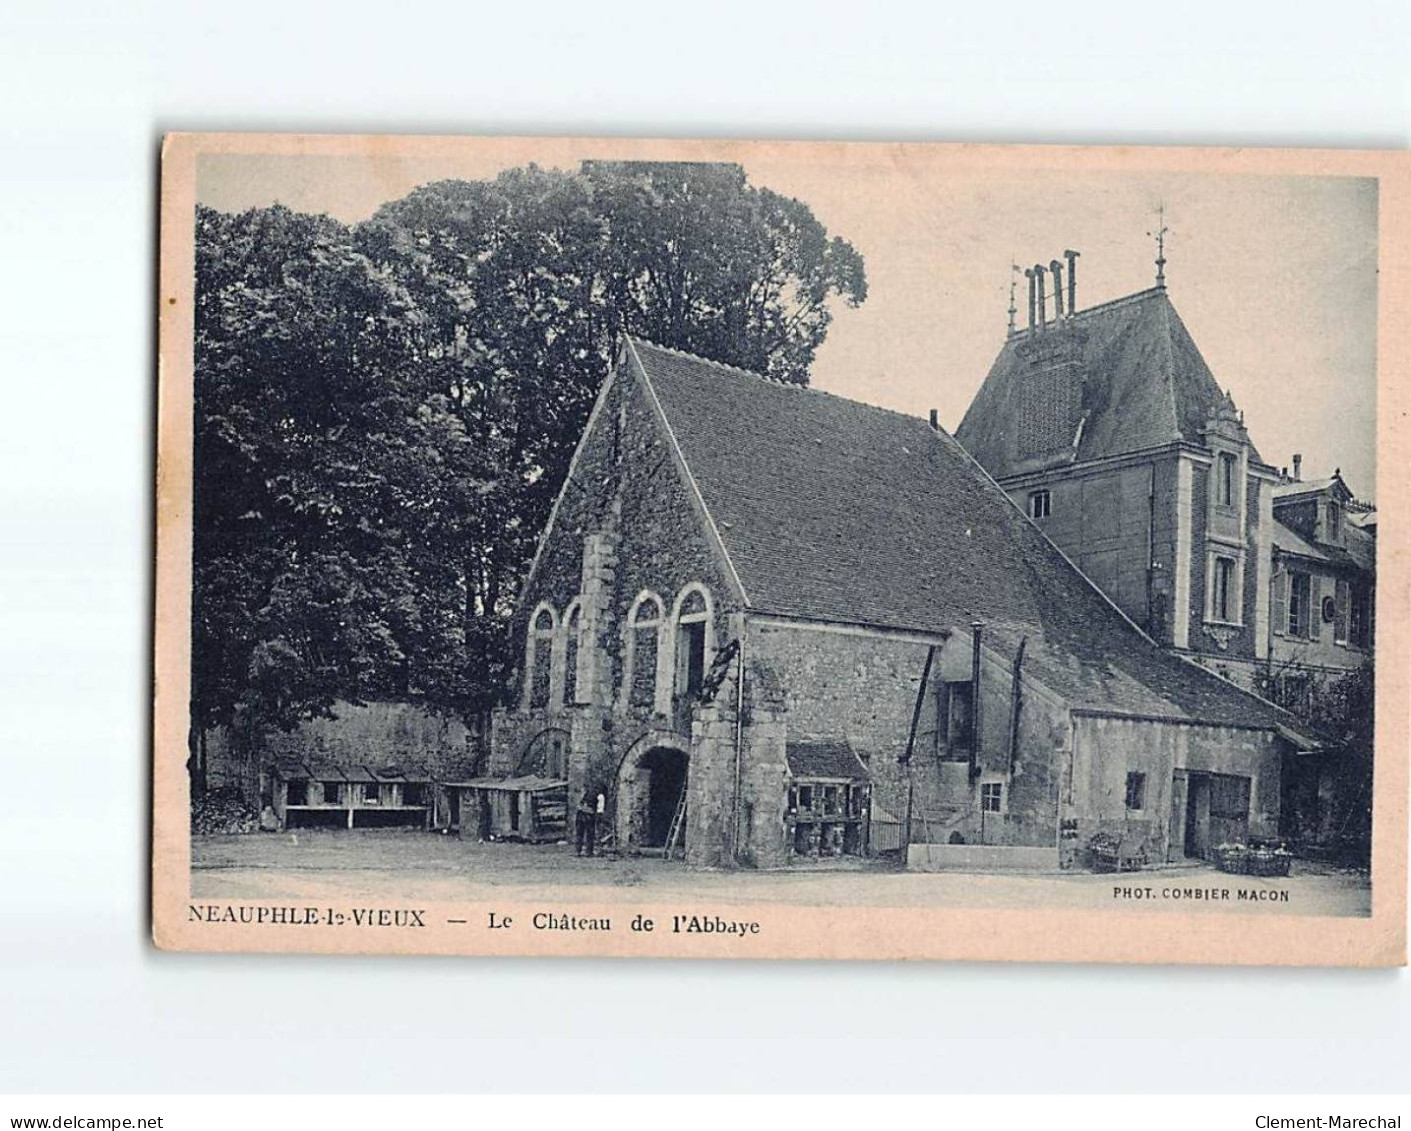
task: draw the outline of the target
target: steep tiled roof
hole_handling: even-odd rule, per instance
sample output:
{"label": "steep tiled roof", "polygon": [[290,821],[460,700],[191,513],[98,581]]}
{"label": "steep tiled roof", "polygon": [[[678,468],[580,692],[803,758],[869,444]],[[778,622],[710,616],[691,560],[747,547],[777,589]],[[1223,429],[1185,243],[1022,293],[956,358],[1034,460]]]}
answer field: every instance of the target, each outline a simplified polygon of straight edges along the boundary
{"label": "steep tiled roof", "polygon": [[1121,615],[1019,510],[953,439],[919,419],[759,376],[634,340],[638,370],[652,389],[752,608],[802,618],[936,632],[963,630],[975,619],[985,620],[987,640],[1009,655],[1027,637],[1025,668],[1079,708],[1210,722],[1296,728],[1293,717],[1157,646]]}
{"label": "steep tiled roof", "polygon": [[825,778],[855,780],[867,779],[867,769],[850,745],[840,742],[804,740],[787,742],[786,758],[790,774],[797,778]]}
{"label": "steep tiled roof", "polygon": [[1079,462],[1146,449],[1181,439],[1202,444],[1202,431],[1211,412],[1222,405],[1225,397],[1164,289],[1153,289],[1084,310],[1036,335],[1025,330],[1006,342],[956,432],[956,437],[996,479],[1023,471],[1017,432],[1024,413],[1025,348],[1043,341],[1071,346],[1083,377],[1082,428],[1073,458]]}
{"label": "steep tiled roof", "polygon": [[1298,555],[1307,558],[1332,564],[1332,560],[1324,550],[1305,539],[1296,531],[1280,522],[1276,521],[1272,526],[1271,535],[1273,546],[1278,550]]}

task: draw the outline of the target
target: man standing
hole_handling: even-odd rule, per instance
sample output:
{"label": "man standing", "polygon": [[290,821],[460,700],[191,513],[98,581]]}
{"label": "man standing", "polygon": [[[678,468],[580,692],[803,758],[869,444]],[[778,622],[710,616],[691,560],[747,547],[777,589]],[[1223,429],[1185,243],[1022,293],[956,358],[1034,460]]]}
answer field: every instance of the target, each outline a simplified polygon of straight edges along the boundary
{"label": "man standing", "polygon": [[594,850],[598,805],[598,797],[591,789],[585,789],[577,808],[575,819],[576,855],[593,857]]}

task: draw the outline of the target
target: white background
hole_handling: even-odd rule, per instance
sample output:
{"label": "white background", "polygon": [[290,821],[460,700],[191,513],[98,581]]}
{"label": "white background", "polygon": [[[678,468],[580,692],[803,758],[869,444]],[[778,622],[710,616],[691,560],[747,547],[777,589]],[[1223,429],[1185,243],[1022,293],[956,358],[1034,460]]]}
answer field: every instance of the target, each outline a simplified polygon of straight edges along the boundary
{"label": "white background", "polygon": [[[169,128],[558,133],[1406,147],[1411,125],[1411,6],[1402,3],[966,4],[571,4],[263,3],[229,4],[5,4],[0,20],[0,686],[0,1090],[123,1091],[574,1089],[1411,1090],[1411,983],[1403,972],[876,965],[627,963],[165,956],[145,941],[156,173],[159,135]],[[1272,269],[1283,233],[1267,233]]]}

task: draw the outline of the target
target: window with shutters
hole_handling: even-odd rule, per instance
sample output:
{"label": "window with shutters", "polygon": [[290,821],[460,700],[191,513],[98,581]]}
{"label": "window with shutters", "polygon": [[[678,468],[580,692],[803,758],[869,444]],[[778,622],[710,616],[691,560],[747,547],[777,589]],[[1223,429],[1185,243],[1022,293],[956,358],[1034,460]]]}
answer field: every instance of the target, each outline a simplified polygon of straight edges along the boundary
{"label": "window with shutters", "polygon": [[1333,615],[1333,634],[1335,643],[1347,644],[1349,635],[1349,613],[1350,595],[1348,581],[1339,578],[1335,583]]}
{"label": "window with shutters", "polygon": [[1367,586],[1358,584],[1350,586],[1348,613],[1348,634],[1350,643],[1361,648],[1369,648],[1371,644],[1371,589]]}
{"label": "window with shutters", "polygon": [[1290,636],[1305,638],[1309,637],[1312,618],[1311,599],[1311,576],[1304,572],[1290,571],[1288,575],[1288,600],[1287,631]]}

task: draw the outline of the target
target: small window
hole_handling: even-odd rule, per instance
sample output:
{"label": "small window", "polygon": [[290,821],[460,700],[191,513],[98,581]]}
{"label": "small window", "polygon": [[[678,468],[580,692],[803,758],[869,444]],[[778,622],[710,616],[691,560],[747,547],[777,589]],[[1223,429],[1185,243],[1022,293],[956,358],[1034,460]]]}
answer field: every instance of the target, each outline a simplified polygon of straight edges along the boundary
{"label": "small window", "polygon": [[1146,774],[1141,772],[1129,772],[1126,777],[1126,783],[1125,806],[1128,811],[1141,811],[1145,809],[1145,796]]}
{"label": "small window", "polygon": [[797,808],[802,811],[811,811],[813,808],[813,789],[809,786],[800,786],[798,790],[798,803]]}
{"label": "small window", "polygon": [[982,812],[990,813],[1001,813],[1003,802],[1003,782],[988,782],[982,784],[980,796]]}
{"label": "small window", "polygon": [[1342,522],[1342,509],[1338,503],[1331,501],[1327,504],[1327,527],[1328,531],[1327,540],[1333,542],[1339,541],[1341,536]]}
{"label": "small window", "polygon": [[1310,578],[1307,573],[1289,572],[1288,634],[1297,637],[1309,637],[1311,617],[1310,599]]}
{"label": "small window", "polygon": [[329,781],[326,781],[322,784],[324,804],[338,804],[340,797],[341,787],[341,783]]}
{"label": "small window", "polygon": [[1041,519],[1049,517],[1051,512],[1051,493],[1046,488],[1030,492],[1028,499],[1028,515],[1033,519]]}
{"label": "small window", "polygon": [[304,780],[292,780],[287,783],[286,805],[302,806],[307,804],[308,794],[308,782]]}
{"label": "small window", "polygon": [[1218,502],[1221,506],[1232,507],[1236,506],[1237,496],[1236,486],[1237,480],[1237,457],[1231,453],[1221,453],[1219,457],[1218,477],[1217,482]]}
{"label": "small window", "polygon": [[1231,623],[1236,621],[1235,577],[1236,563],[1232,558],[1216,557],[1214,561],[1214,574],[1212,586],[1212,615],[1215,620]]}
{"label": "small window", "polygon": [[379,804],[380,800],[380,787],[378,783],[372,782],[363,783],[362,792],[363,802],[366,804]]}

